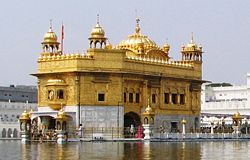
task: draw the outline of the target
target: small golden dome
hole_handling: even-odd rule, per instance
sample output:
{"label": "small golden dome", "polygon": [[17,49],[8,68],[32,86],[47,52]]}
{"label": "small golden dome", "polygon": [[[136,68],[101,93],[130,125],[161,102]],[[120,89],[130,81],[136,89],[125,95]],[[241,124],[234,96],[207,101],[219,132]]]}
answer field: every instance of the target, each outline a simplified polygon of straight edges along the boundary
{"label": "small golden dome", "polygon": [[150,113],[152,112],[152,108],[148,105],[146,109],[145,108],[145,112]]}
{"label": "small golden dome", "polygon": [[170,45],[168,43],[164,43],[163,47],[163,51],[167,53],[168,53],[170,49]]}
{"label": "small golden dome", "polygon": [[186,124],[187,122],[184,118],[181,122],[182,124]]}
{"label": "small golden dome", "polygon": [[105,49],[112,49],[112,45],[108,40],[105,47]]}
{"label": "small golden dome", "polygon": [[63,110],[64,109],[60,109],[60,110],[57,114],[56,119],[59,120],[66,120],[67,119],[67,115],[66,114]]}
{"label": "small golden dome", "polygon": [[202,47],[197,45],[194,41],[193,39],[193,35],[192,33],[191,41],[185,46],[186,45],[182,46],[182,51],[197,51],[202,52]]}
{"label": "small golden dome", "polygon": [[91,38],[104,38],[105,34],[104,30],[103,29],[100,25],[98,21],[96,25],[92,30],[91,33]]}
{"label": "small golden dome", "polygon": [[29,120],[30,118],[30,114],[25,110],[22,114],[19,119],[22,120]]}
{"label": "small golden dome", "polygon": [[233,119],[241,119],[241,116],[239,112],[238,112],[233,115]]}
{"label": "small golden dome", "polygon": [[53,32],[51,25],[49,29],[49,30],[44,36],[43,44],[44,43],[58,43],[57,40],[57,34],[56,36],[55,32]]}
{"label": "small golden dome", "polygon": [[150,108],[149,102],[149,98],[148,100],[148,105],[143,114],[144,115],[154,115],[155,113],[151,107]]}

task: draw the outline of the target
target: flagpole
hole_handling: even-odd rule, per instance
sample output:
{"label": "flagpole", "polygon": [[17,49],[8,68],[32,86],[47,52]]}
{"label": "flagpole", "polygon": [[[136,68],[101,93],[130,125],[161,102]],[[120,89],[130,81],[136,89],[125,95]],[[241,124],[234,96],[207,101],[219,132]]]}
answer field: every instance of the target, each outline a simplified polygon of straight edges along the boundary
{"label": "flagpole", "polygon": [[63,46],[64,47],[63,43],[64,37],[64,26],[62,22],[61,35],[61,54],[63,54],[63,48],[64,50]]}

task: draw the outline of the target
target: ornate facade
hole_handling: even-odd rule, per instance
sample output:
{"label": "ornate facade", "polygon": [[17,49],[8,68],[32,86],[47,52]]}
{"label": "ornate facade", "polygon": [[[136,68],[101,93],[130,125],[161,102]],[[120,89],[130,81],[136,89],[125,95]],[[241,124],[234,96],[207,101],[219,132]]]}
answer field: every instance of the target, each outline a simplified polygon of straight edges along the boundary
{"label": "ornate facade", "polygon": [[199,128],[200,106],[200,98],[202,79],[202,47],[196,45],[192,37],[191,42],[181,48],[182,59],[178,61],[171,60],[169,55],[170,45],[166,43],[162,48],[148,37],[142,34],[138,18],[134,33],[114,47],[107,41],[104,30],[98,21],[96,25],[92,30],[89,40],[89,48],[86,53],[82,54],[77,53],[69,54],[63,54],[60,50],[59,43],[56,35],[51,26],[45,36],[42,45],[43,50],[38,60],[38,68],[37,73],[32,74],[38,78],[38,112],[33,112],[31,119],[39,117],[39,121],[49,129],[54,124],[53,120],[47,117],[55,117],[58,111],[62,108],[71,118],[69,127],[76,128],[80,123],[85,128],[91,127],[102,128],[120,127],[137,126],[143,122],[142,115],[149,103],[155,114],[155,127],[163,126],[167,132],[177,132],[181,127],[181,120],[187,119],[187,129],[194,130]]}

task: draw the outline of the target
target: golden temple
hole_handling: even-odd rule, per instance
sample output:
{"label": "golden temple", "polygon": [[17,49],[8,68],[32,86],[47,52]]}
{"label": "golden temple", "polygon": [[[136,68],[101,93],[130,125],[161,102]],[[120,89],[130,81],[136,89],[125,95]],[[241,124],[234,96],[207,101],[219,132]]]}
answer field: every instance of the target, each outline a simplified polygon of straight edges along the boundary
{"label": "golden temple", "polygon": [[89,38],[89,47],[86,53],[80,54],[79,53],[67,54],[62,53],[56,34],[50,25],[49,30],[45,35],[42,44],[42,52],[38,60],[38,68],[37,73],[32,74],[38,78],[38,112],[33,112],[31,119],[38,119],[38,123],[42,123],[45,128],[49,129],[54,127],[55,123],[53,119],[56,118],[58,111],[63,108],[64,112],[70,117],[68,128],[75,128],[81,124],[85,128],[93,127],[97,128],[128,127],[132,125],[136,126],[140,125],[143,121],[142,117],[145,110],[150,104],[150,111],[154,112],[155,116],[155,127],[164,126],[167,132],[177,132],[181,126],[181,121],[185,118],[187,126],[187,132],[194,131],[199,129],[200,104],[200,99],[202,79],[202,47],[197,45],[194,41],[192,36],[190,43],[181,48],[182,60],[173,60],[169,58],[170,45],[166,43],[161,47],[148,37],[142,34],[139,19],[136,19],[135,34],[130,35],[124,40],[114,47],[111,44],[105,36],[105,32],[98,19],[96,26],[92,30]]}

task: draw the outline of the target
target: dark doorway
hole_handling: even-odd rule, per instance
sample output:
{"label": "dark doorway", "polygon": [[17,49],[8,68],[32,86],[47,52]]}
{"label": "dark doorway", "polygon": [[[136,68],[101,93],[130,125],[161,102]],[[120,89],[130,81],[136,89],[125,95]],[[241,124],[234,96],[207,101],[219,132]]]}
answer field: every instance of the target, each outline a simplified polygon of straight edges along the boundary
{"label": "dark doorway", "polygon": [[6,138],[7,133],[5,132],[7,132],[5,128],[3,128],[2,133],[2,138]]}
{"label": "dark doorway", "polygon": [[124,117],[124,127],[131,127],[132,124],[134,127],[138,127],[141,123],[139,115],[134,112],[129,112],[125,114]]}
{"label": "dark doorway", "polygon": [[41,120],[41,123],[47,125],[45,126],[44,126],[46,130],[53,129],[55,129],[55,120],[56,122],[55,118],[48,116],[40,116]]}
{"label": "dark doorway", "polygon": [[137,132],[137,128],[140,124],[141,126],[141,123],[139,115],[134,112],[128,112],[130,113],[126,113],[124,116],[124,137],[127,138],[134,138]]}
{"label": "dark doorway", "polygon": [[18,132],[16,128],[15,128],[13,132],[13,137],[16,138],[18,137]]}
{"label": "dark doorway", "polygon": [[54,118],[52,118],[49,120],[49,124],[48,129],[55,129],[55,125],[56,121]]}
{"label": "dark doorway", "polygon": [[171,122],[171,133],[177,133],[178,129],[178,125],[177,122]]}
{"label": "dark doorway", "polygon": [[195,125],[195,132],[198,131],[199,127],[199,118],[197,117],[195,117],[195,123],[194,121]]}
{"label": "dark doorway", "polygon": [[7,133],[7,137],[10,138],[11,138],[12,133],[12,129],[10,128],[9,128]]}

